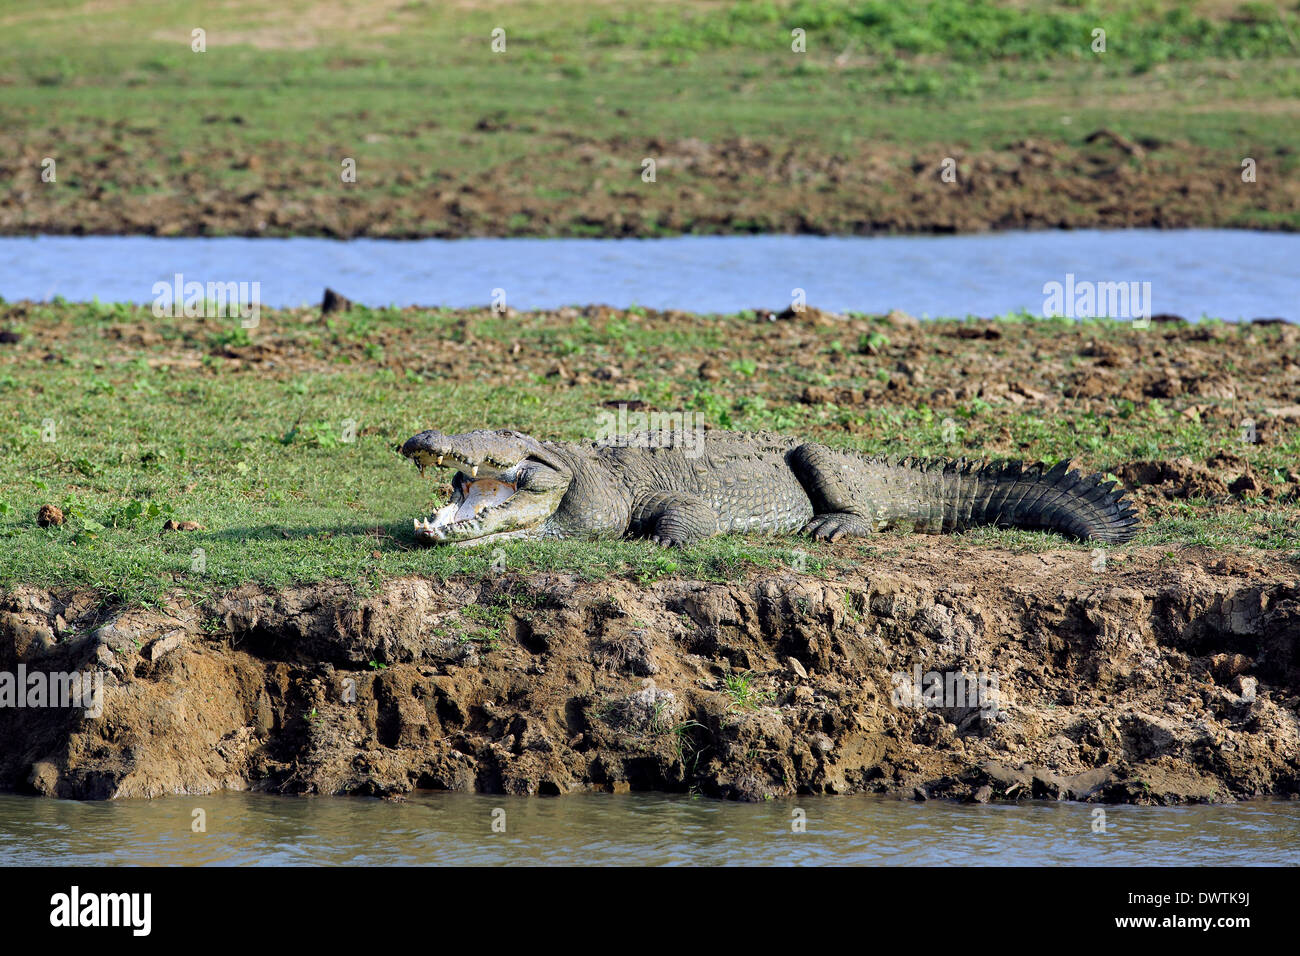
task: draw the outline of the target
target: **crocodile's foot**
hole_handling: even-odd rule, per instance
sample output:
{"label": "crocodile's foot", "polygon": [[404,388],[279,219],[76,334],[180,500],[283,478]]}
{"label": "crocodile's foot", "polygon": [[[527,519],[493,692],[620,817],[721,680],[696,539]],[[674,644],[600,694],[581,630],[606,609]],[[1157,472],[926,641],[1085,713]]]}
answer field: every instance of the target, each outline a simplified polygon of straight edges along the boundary
{"label": "crocodile's foot", "polygon": [[834,512],[815,516],[804,527],[803,532],[818,540],[834,541],[851,536],[869,536],[874,530],[869,520],[854,514],[842,512]]}

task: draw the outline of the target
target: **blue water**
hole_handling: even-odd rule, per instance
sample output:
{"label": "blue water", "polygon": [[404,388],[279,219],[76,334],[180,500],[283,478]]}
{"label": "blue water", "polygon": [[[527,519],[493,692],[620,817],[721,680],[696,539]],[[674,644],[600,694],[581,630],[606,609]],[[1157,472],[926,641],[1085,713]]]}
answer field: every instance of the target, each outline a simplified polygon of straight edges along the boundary
{"label": "blue water", "polygon": [[1151,312],[1235,320],[1274,315],[1300,321],[1300,235],[1219,230],[1020,232],[950,237],[844,237],[778,236],[690,237],[648,240],[589,239],[337,240],[301,238],[0,237],[0,296],[7,298],[153,302],[153,285],[181,273],[188,282],[260,282],[260,304],[283,307],[318,303],[326,285],[366,305],[438,305],[464,307],[490,304],[496,289],[504,290],[506,304],[520,310],[578,304],[638,305],[703,312],[729,312],[750,308],[784,309],[801,288],[809,305],[836,311],[880,312],[898,308],[919,316],[988,316],[1023,309],[1042,314],[1046,282],[1065,282],[1066,273],[1091,282],[1151,282]]}

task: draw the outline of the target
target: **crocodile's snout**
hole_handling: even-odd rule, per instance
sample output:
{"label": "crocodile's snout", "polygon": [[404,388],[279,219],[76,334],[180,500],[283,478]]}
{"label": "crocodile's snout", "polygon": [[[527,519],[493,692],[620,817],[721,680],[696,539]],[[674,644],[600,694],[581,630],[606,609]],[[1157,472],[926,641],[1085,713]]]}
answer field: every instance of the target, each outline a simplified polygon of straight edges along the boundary
{"label": "crocodile's snout", "polygon": [[497,475],[514,467],[527,458],[530,452],[530,439],[515,432],[479,430],[451,436],[432,429],[413,436],[405,442],[400,453],[412,459],[421,471],[428,467],[452,467],[473,477]]}

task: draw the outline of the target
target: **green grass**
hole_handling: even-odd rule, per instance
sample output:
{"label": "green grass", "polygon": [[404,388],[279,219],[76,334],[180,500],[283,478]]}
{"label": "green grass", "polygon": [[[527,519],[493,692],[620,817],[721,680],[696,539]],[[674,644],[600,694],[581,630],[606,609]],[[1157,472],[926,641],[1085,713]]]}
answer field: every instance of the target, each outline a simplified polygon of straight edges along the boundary
{"label": "green grass", "polygon": [[[489,170],[525,183],[528,195],[553,204],[590,193],[616,199],[640,181],[610,159],[593,169],[573,142],[745,138],[849,158],[890,143],[927,155],[935,150],[999,148],[1028,137],[1075,143],[1097,127],[1226,153],[1234,159],[1288,145],[1300,84],[1298,4],[1245,4],[1230,17],[1217,5],[1192,14],[1176,4],[1138,0],[1102,4],[941,0],[909,5],[880,0],[622,5],[511,3],[489,8],[416,2],[381,6],[366,15],[322,17],[300,0],[261,10],[240,4],[194,15],[187,4],[162,0],[86,12],[80,3],[28,5],[10,13],[0,57],[0,125],[13,139],[0,171],[27,174],[46,155],[61,160],[56,203],[87,195],[183,197],[196,190],[321,202],[338,201],[340,157],[356,158],[359,180],[346,196],[357,203],[449,191]],[[521,198],[517,210],[490,225],[495,234],[535,234],[545,229]],[[397,209],[386,229],[443,235],[452,225]],[[1271,227],[1300,225],[1292,209],[1239,213],[1239,224]],[[1270,175],[1287,176],[1297,168],[1294,153],[1279,153]],[[507,31],[507,52],[492,54],[489,34],[498,25]],[[681,169],[676,182],[707,191],[712,181]],[[790,52],[790,29],[808,30],[807,53]],[[190,30],[208,30],[207,53],[190,51]],[[1091,30],[1107,28],[1107,53],[1091,52]],[[659,209],[647,209],[642,232],[654,233]],[[741,218],[728,225],[737,232],[765,226]],[[567,222],[562,231],[582,235],[582,222]]]}
{"label": "green grass", "polygon": [[775,697],[774,692],[759,690],[755,684],[754,675],[750,672],[728,672],[723,679],[723,690],[730,699],[730,709],[740,711],[756,710],[774,701]]}
{"label": "green grass", "polygon": [[1216,19],[1195,13],[1182,4],[1165,7],[1151,3],[1004,4],[981,0],[931,0],[925,3],[900,3],[887,0],[798,0],[790,5],[767,2],[721,4],[693,12],[657,6],[635,6],[611,16],[597,14],[590,23],[588,37],[602,45],[648,49],[697,51],[747,47],[753,49],[788,47],[792,30],[802,29],[813,42],[856,42],[865,53],[884,58],[930,55],[970,63],[1010,60],[1034,63],[1087,57],[1091,52],[1092,30],[1106,29],[1109,50],[1116,46],[1134,53],[1128,67],[1139,71],[1173,59],[1266,57],[1300,52],[1296,39],[1300,20],[1294,12],[1264,3],[1243,3],[1234,19]]}
{"label": "green grass", "polygon": [[[746,348],[760,372],[726,366],[721,382],[702,382],[695,372],[700,360],[752,337],[753,321],[739,316],[708,316],[673,322],[615,312],[604,319],[529,312],[509,320],[490,312],[361,309],[324,323],[310,310],[265,311],[245,353],[270,349],[274,366],[224,358],[232,320],[155,319],[145,308],[104,303],[21,306],[6,320],[25,336],[20,346],[0,346],[0,582],[89,587],[131,601],[153,601],[169,589],[207,595],[250,581],[275,586],[340,578],[365,589],[397,575],[493,575],[500,571],[567,571],[595,579],[613,574],[648,583],[668,576],[734,581],[758,566],[828,575],[860,565],[856,549],[818,545],[801,538],[723,537],[675,552],[638,541],[518,543],[487,549],[415,549],[410,521],[446,498],[439,479],[422,480],[394,446],[426,426],[451,431],[510,426],[548,438],[590,438],[604,402],[639,397],[662,409],[698,409],[710,424],[788,432],[867,452],[924,455],[1003,455],[1052,461],[1071,455],[1104,473],[1129,460],[1239,452],[1258,474],[1280,482],[1300,458],[1300,429],[1246,450],[1235,441],[1235,418],[1192,420],[1155,401],[1108,400],[1098,409],[1048,417],[1029,409],[979,399],[936,410],[909,397],[848,408],[797,401],[805,380],[831,380],[817,351],[771,375],[772,356],[756,341]],[[1138,539],[1140,544],[1193,544],[1283,551],[1300,547],[1296,505],[1245,498],[1228,509],[1194,501],[1164,504]],[[1132,335],[1120,323],[1009,320],[1047,343]],[[1057,536],[984,529],[963,536],[976,545],[1023,550],[1069,547]],[[587,369],[620,362],[639,388],[594,379],[572,386],[540,371],[558,361]],[[864,385],[891,357],[858,355],[861,366],[836,372],[835,384]],[[38,528],[34,516],[45,503],[60,506],[69,519],[62,527]],[[469,334],[465,366],[447,372],[437,363]],[[808,331],[830,357],[841,330]],[[203,531],[162,532],[168,518],[202,523]],[[909,547],[908,535],[872,538],[871,546]],[[490,640],[498,621],[484,620],[474,639]],[[400,370],[378,352],[410,361]],[[1223,355],[1241,354],[1227,339]]]}

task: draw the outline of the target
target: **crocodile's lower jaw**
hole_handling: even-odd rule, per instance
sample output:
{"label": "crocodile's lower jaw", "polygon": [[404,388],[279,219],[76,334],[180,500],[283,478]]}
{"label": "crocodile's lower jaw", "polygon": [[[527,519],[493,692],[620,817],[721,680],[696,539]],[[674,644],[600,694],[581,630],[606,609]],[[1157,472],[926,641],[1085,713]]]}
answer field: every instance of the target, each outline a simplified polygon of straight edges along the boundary
{"label": "crocodile's lower jaw", "polygon": [[413,535],[416,543],[425,546],[443,545],[461,547],[472,547],[500,541],[524,539],[537,536],[530,527],[507,531],[493,532],[477,537],[450,537],[440,534],[439,531],[422,528],[417,525]]}
{"label": "crocodile's lower jaw", "polygon": [[[503,500],[499,496],[501,489],[490,487],[501,483],[488,480],[469,487],[468,500],[453,501],[425,519],[413,519],[413,535],[417,543],[424,545],[447,545],[472,546],[500,541],[542,537],[563,489],[557,489],[553,495],[512,494]],[[489,485],[489,495],[485,497],[479,490],[480,485]],[[495,504],[489,504],[493,490],[498,494]]]}

